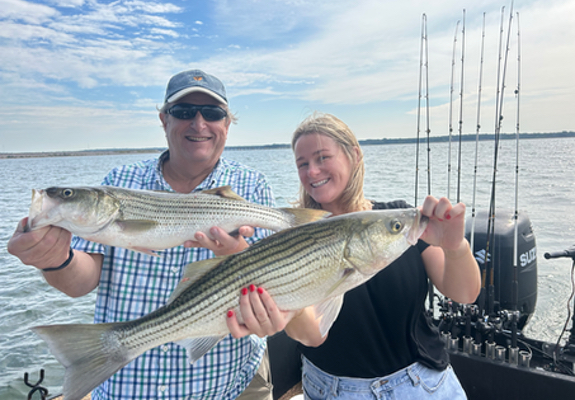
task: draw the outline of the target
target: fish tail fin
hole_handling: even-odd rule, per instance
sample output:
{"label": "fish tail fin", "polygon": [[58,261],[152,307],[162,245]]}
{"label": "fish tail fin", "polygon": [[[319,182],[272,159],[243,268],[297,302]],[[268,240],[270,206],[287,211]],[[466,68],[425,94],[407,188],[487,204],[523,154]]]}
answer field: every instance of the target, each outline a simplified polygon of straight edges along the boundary
{"label": "fish tail fin", "polygon": [[114,327],[118,324],[72,324],[68,325],[37,326],[31,329],[46,341],[52,353],[66,369],[63,390],[65,400],[80,400],[117,371],[127,364],[138,355],[131,352],[119,343],[114,332]]}
{"label": "fish tail fin", "polygon": [[325,218],[331,214],[324,210],[319,209],[301,208],[281,208],[282,211],[287,213],[293,216],[293,226],[297,226],[303,224],[316,221]]}

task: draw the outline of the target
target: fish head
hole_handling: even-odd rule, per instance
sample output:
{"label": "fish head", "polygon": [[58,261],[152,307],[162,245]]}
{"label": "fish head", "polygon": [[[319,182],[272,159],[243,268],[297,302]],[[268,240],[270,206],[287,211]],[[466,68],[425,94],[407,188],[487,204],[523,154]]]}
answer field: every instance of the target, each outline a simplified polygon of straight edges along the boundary
{"label": "fish head", "polygon": [[422,216],[418,208],[408,208],[406,209],[376,210],[357,213],[356,223],[350,225],[352,231],[344,252],[344,257],[356,271],[365,276],[371,276],[389,265],[406,251],[411,245],[415,245],[427,226],[428,217]]}
{"label": "fish head", "polygon": [[50,225],[62,227],[78,235],[97,232],[103,228],[112,221],[119,210],[119,202],[107,193],[104,188],[90,187],[52,187],[45,189],[32,189],[32,199],[27,226],[30,231]]}

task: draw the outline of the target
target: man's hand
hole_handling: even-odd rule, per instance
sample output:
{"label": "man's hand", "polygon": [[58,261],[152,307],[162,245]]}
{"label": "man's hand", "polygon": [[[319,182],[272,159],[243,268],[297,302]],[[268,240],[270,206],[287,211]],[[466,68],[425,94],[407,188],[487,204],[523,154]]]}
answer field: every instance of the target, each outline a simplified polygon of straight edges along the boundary
{"label": "man's hand", "polygon": [[72,234],[70,232],[58,227],[52,226],[48,226],[37,230],[25,232],[24,229],[29,218],[25,217],[19,223],[13,235],[9,240],[7,248],[9,253],[19,258],[23,264],[35,266],[37,268],[41,269],[59,266],[68,259]]}
{"label": "man's hand", "polygon": [[243,226],[238,229],[239,235],[235,236],[230,235],[222,229],[218,227],[214,227],[210,228],[210,233],[214,239],[210,239],[207,235],[201,232],[197,232],[195,235],[195,240],[189,240],[184,243],[184,247],[200,247],[209,249],[217,256],[234,254],[245,249],[249,246],[244,237],[251,237],[254,233],[254,228],[249,226]]}

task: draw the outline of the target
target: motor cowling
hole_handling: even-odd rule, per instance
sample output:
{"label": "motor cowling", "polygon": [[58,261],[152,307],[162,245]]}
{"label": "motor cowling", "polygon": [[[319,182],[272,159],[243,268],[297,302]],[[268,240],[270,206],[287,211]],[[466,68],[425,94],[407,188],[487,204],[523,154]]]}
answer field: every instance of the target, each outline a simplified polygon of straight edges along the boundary
{"label": "motor cowling", "polygon": [[[514,251],[515,231],[514,211],[508,210],[497,210],[489,227],[489,213],[485,211],[478,212],[475,217],[475,228],[473,248],[474,255],[482,272],[486,269],[486,294],[491,281],[489,272],[493,270],[494,302],[495,311],[508,310],[513,310]],[[517,265],[518,299],[517,309],[520,313],[518,328],[522,330],[534,313],[537,299],[537,247],[532,225],[526,213],[518,211],[517,226]],[[466,222],[466,238],[470,241],[472,224],[472,220],[470,216]],[[488,237],[488,229],[493,229],[493,236]],[[487,258],[486,252],[489,237],[489,247]],[[487,306],[487,295],[484,302]]]}

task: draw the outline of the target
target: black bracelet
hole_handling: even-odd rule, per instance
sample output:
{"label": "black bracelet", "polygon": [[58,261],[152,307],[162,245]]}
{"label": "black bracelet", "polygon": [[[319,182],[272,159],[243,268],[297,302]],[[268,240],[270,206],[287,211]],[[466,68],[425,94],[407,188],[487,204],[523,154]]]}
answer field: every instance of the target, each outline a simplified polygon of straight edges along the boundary
{"label": "black bracelet", "polygon": [[60,270],[66,267],[70,264],[73,259],[74,255],[73,249],[71,248],[70,247],[69,256],[68,258],[63,264],[59,265],[61,266],[42,269],[43,272],[55,271]]}

